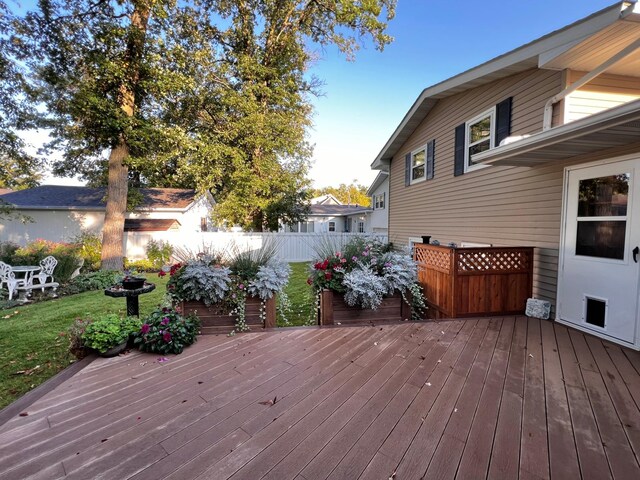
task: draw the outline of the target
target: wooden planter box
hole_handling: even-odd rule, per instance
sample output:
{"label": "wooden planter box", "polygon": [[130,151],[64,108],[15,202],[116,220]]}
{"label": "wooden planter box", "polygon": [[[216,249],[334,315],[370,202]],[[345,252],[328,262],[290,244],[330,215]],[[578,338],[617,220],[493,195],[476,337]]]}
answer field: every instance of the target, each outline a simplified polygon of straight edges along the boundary
{"label": "wooden planter box", "polygon": [[[195,301],[189,301],[187,302],[181,302],[180,307],[183,315],[188,315],[195,312],[201,322],[201,330],[202,334],[208,334],[229,333],[234,329],[237,315],[229,315],[228,310],[218,304],[207,307],[203,302]],[[260,328],[276,328],[276,301],[275,296],[266,301],[266,318],[264,322],[260,320],[260,306],[261,300],[257,297],[248,297],[246,301],[246,324],[253,330]]]}
{"label": "wooden planter box", "polygon": [[[406,320],[411,320],[411,308],[402,298],[401,294],[397,293],[392,296],[384,298],[381,305],[375,310],[363,309],[357,306],[353,307],[346,304],[342,295],[328,289],[322,291],[320,300],[319,321],[319,325],[333,325],[339,323],[343,325],[357,324],[388,323],[398,322]],[[406,297],[409,299],[408,292]]]}
{"label": "wooden planter box", "polygon": [[533,247],[501,247],[455,248],[425,244],[415,244],[414,259],[418,264],[418,279],[423,288],[430,318],[451,318],[519,314],[524,314],[527,298],[532,297],[533,269]]}

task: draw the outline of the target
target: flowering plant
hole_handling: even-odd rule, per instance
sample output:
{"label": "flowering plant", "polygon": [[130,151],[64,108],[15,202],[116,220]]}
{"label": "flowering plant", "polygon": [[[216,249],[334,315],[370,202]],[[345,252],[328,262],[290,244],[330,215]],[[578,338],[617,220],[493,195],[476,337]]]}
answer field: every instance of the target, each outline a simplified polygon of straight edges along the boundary
{"label": "flowering plant", "polygon": [[333,248],[329,250],[325,244],[318,252],[322,258],[312,264],[310,276],[307,281],[317,293],[323,289],[329,289],[344,295],[345,301],[348,305],[371,309],[376,309],[381,303],[383,298],[399,291],[408,303],[406,296],[408,290],[411,294],[411,306],[415,316],[421,315],[424,308],[424,299],[417,281],[417,266],[410,255],[392,250],[390,244],[385,244],[377,240],[363,237],[356,237],[340,249]]}
{"label": "flowering plant", "polygon": [[138,346],[141,351],[153,352],[162,354],[181,353],[185,347],[194,343],[200,326],[199,319],[194,315],[186,317],[182,316],[172,308],[164,307],[151,313],[151,315],[145,319],[140,328],[134,335],[134,344]]}
{"label": "flowering plant", "polygon": [[[174,304],[186,301],[202,301],[208,306],[215,304],[221,305],[227,312],[237,317],[235,331],[245,331],[249,329],[245,321],[245,307],[247,296],[258,297],[263,304],[261,309],[264,313],[264,303],[285,288],[290,272],[289,265],[272,260],[275,253],[273,246],[263,245],[263,249],[247,252],[234,252],[230,255],[197,255],[169,268],[171,277],[167,284],[167,292]],[[167,272],[160,272],[161,277]]]}

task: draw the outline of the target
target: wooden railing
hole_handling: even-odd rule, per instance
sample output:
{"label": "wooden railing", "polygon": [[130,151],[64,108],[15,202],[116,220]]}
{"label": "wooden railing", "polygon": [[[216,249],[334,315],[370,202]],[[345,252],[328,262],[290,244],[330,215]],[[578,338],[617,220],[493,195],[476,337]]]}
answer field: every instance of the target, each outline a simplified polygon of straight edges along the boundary
{"label": "wooden railing", "polygon": [[514,314],[524,313],[527,299],[532,295],[533,259],[533,247],[490,247],[456,248],[426,244],[415,244],[414,259],[418,264],[418,278],[423,288],[427,303],[430,308],[430,316],[436,318],[449,318]]}

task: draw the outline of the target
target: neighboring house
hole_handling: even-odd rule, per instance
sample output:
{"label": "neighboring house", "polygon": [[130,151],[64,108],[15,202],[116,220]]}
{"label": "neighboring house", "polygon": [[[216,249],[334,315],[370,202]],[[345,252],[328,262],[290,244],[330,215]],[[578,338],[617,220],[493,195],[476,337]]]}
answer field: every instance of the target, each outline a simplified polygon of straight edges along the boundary
{"label": "neighboring house", "polygon": [[393,133],[371,166],[389,173],[389,240],[399,245],[419,240],[419,235],[430,235],[444,244],[449,242],[536,247],[533,295],[553,302],[556,320],[629,346],[640,347],[639,283],[640,279],[640,40],[640,6],[634,2],[622,2],[424,90]]}
{"label": "neighboring house", "polygon": [[309,202],[312,205],[316,204],[325,205],[341,205],[342,203],[332,194],[326,194],[321,196],[312,198]]}
{"label": "neighboring house", "polygon": [[371,207],[372,211],[368,215],[368,219],[370,228],[373,233],[388,234],[388,201],[389,183],[388,172],[384,171],[380,171],[372,184],[367,191],[367,195],[371,197]]}
{"label": "neighboring house", "polygon": [[368,221],[367,214],[371,212],[371,208],[355,205],[347,205],[328,203],[310,205],[310,213],[305,222],[300,222],[296,225],[287,225],[280,230],[287,232],[313,233],[334,232],[338,232],[367,233],[371,232],[370,226]]}
{"label": "neighboring house", "polygon": [[[23,223],[19,220],[5,221],[0,226],[0,241],[10,241],[20,244],[25,244],[38,238],[56,241],[69,241],[82,232],[100,233],[103,227],[105,211],[105,188],[46,185],[1,195],[0,199],[14,206],[16,212],[32,218],[32,222]],[[197,195],[193,189],[180,189],[140,188],[141,200],[132,212],[127,212],[125,216],[125,232],[150,232],[173,231],[184,233],[206,231],[210,223],[212,204],[210,196]]]}

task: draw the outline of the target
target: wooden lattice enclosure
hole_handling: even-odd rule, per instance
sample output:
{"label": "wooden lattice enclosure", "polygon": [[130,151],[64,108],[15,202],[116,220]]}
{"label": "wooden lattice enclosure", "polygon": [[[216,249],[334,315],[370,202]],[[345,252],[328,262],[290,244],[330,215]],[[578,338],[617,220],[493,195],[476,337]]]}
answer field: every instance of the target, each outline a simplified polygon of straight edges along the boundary
{"label": "wooden lattice enclosure", "polygon": [[451,318],[490,315],[521,314],[525,312],[526,300],[532,295],[533,247],[499,247],[455,248],[425,244],[416,244],[414,258],[418,264],[419,278],[430,309],[430,316],[437,318]]}

